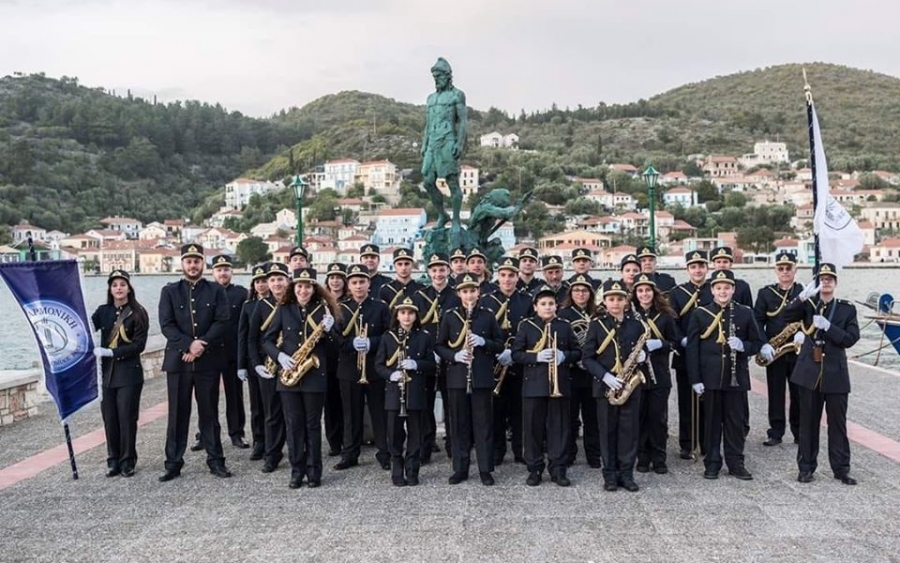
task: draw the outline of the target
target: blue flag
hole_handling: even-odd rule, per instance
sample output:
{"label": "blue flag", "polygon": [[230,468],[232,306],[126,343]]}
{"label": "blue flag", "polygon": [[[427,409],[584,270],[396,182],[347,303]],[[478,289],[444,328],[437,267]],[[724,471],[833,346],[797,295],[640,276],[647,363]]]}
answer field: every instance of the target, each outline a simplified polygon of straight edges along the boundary
{"label": "blue flag", "polygon": [[9,263],[0,264],[0,276],[6,283],[24,312],[33,330],[41,354],[47,389],[56,402],[61,419],[65,421],[78,410],[98,397],[97,373],[90,326],[86,313],[77,262],[71,260]]}

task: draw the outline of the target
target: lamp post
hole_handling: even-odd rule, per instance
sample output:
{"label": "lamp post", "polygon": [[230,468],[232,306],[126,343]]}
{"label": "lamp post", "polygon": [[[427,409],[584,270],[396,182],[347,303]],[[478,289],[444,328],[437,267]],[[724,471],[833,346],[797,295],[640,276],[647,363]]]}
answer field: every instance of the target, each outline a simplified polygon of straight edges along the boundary
{"label": "lamp post", "polygon": [[296,241],[296,246],[302,246],[303,236],[302,210],[303,200],[306,188],[308,184],[302,176],[298,174],[294,178],[291,187],[294,190],[296,201],[297,228]]}
{"label": "lamp post", "polygon": [[648,190],[648,194],[650,217],[650,226],[649,239],[651,248],[656,249],[655,209],[656,197],[655,190],[659,174],[650,164],[642,175]]}

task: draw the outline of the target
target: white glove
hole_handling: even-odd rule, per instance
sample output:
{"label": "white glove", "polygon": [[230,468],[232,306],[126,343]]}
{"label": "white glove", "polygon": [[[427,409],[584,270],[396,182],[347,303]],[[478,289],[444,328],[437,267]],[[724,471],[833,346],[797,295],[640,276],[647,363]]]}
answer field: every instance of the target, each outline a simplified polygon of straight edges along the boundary
{"label": "white glove", "polygon": [[473,347],[477,347],[484,346],[486,341],[483,337],[475,334],[470,334],[470,340],[472,343]]}
{"label": "white glove", "polygon": [[611,373],[607,372],[603,377],[602,381],[612,390],[616,391],[622,388],[623,383],[619,380]]}
{"label": "white glove", "polygon": [[324,328],[325,332],[330,332],[333,326],[335,321],[334,317],[330,314],[327,314],[321,319],[324,324]]}
{"label": "white glove", "polygon": [[804,301],[814,296],[819,293],[820,289],[819,284],[818,286],[815,279],[807,284],[799,294],[799,298]]}
{"label": "white glove", "polygon": [[274,375],[269,373],[262,364],[254,367],[254,370],[258,376],[265,379],[270,379],[274,378]]}
{"label": "white glove", "polygon": [[247,381],[248,377],[248,371],[245,369],[240,369],[238,370],[237,371],[237,376],[240,381],[245,382]]}
{"label": "white glove", "polygon": [[559,365],[563,363],[565,359],[565,354],[564,352],[560,350],[556,350],[556,356],[555,360],[557,365]]}
{"label": "white glove", "polygon": [[685,348],[687,343],[687,337],[682,337],[680,344],[682,348]]}
{"label": "white glove", "polygon": [[647,357],[647,356],[644,350],[640,350],[639,355],[638,353],[637,361],[638,363],[642,363],[646,361]]}
{"label": "white glove", "polygon": [[511,350],[506,349],[497,356],[498,360],[501,365],[506,366],[510,366],[513,362],[511,356]]}
{"label": "white glove", "polygon": [[760,351],[760,354],[766,362],[773,362],[775,355],[775,349],[768,343],[763,345]]}
{"label": "white glove", "polygon": [[818,329],[826,331],[830,330],[831,323],[828,319],[823,316],[819,315],[815,315],[813,318],[813,325]]}
{"label": "white glove", "polygon": [[656,339],[649,339],[646,343],[646,349],[651,352],[661,349],[663,346],[662,340]]}
{"label": "white glove", "polygon": [[353,345],[354,349],[358,352],[368,352],[370,347],[369,343],[369,339],[364,337],[355,337],[353,341]]}
{"label": "white glove", "polygon": [[414,371],[417,370],[417,364],[415,360],[407,358],[402,361],[400,366],[402,369]]}
{"label": "white glove", "polygon": [[694,392],[698,395],[702,395],[705,391],[705,387],[703,383],[697,383],[692,385],[692,388]]}
{"label": "white glove", "polygon": [[737,336],[732,336],[727,339],[727,343],[731,349],[737,352],[744,352],[744,347],[743,343]]}
{"label": "white glove", "polygon": [[284,352],[280,352],[278,355],[277,360],[283,369],[288,370],[292,369],[294,366],[294,361],[292,357]]}
{"label": "white glove", "polygon": [[795,334],[793,338],[793,343],[801,347],[804,342],[806,337],[805,333],[800,330],[798,330]]}
{"label": "white glove", "polygon": [[555,351],[552,349],[544,349],[537,353],[536,361],[544,363],[549,363],[555,359]]}
{"label": "white glove", "polygon": [[456,352],[454,356],[454,360],[459,363],[463,363],[466,364],[470,363],[471,359],[470,354],[465,350],[461,350]]}
{"label": "white glove", "polygon": [[396,382],[400,381],[403,377],[403,376],[402,372],[398,371],[394,371],[390,376],[390,381],[392,382]]}
{"label": "white glove", "polygon": [[441,363],[441,358],[435,351],[434,354],[434,358],[436,363],[439,364]]}
{"label": "white glove", "polygon": [[113,351],[108,348],[98,347],[94,347],[94,353],[95,357],[99,358],[106,357],[113,357]]}

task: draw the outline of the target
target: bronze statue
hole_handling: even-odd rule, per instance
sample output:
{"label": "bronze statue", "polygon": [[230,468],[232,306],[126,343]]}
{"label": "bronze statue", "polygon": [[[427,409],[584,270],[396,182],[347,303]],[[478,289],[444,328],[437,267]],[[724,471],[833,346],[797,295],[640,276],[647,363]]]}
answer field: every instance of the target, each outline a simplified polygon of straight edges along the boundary
{"label": "bronze statue", "polygon": [[498,238],[490,239],[491,235],[499,229],[501,225],[515,217],[531,199],[533,192],[528,192],[517,202],[513,204],[509,190],[499,188],[492,190],[483,197],[474,208],[467,225],[467,231],[487,256],[489,265],[494,264],[506,252]]}
{"label": "bronze statue", "polygon": [[[424,187],[431,201],[439,213],[436,228],[443,229],[449,220],[451,224],[450,240],[451,245],[458,245],[460,237],[460,213],[462,201],[462,194],[459,184],[460,169],[459,162],[464,151],[467,139],[467,111],[465,93],[452,85],[452,70],[448,62],[443,58],[439,58],[431,70],[435,83],[436,91],[427,98],[426,123],[421,152],[423,158],[422,171]],[[438,185],[448,185],[452,210],[452,222],[444,207],[443,196]]]}

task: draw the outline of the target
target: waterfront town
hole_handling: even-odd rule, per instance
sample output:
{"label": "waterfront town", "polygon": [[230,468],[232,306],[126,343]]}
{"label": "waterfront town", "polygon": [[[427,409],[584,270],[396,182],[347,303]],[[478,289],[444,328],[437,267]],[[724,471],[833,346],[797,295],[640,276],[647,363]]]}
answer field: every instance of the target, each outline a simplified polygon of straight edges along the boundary
{"label": "waterfront town", "polygon": [[[813,262],[812,172],[803,160],[792,162],[785,143],[762,141],[754,144],[753,152],[741,155],[692,155],[686,163],[702,175],[690,176],[679,170],[658,175],[656,190],[655,231],[661,267],[680,268],[686,252],[724,246],[734,247],[738,264],[768,264],[778,252],[793,252],[801,265]],[[144,275],[179,272],[179,244],[191,242],[202,244],[209,258],[220,253],[238,254],[238,244],[254,236],[264,243],[273,262],[286,262],[297,235],[298,221],[296,209],[284,208],[277,212],[273,221],[256,224],[243,233],[228,227],[241,219],[252,197],[263,197],[290,188],[285,182],[239,177],[222,187],[225,204],[201,224],[192,224],[182,217],[144,223],[131,217],[107,217],[85,232],[65,233],[23,220],[10,228],[13,243],[0,246],[0,262],[25,260],[30,235],[39,259],[77,259],[86,273],[106,273],[119,268]],[[424,208],[400,207],[400,184],[413,171],[400,169],[388,160],[362,162],[349,158],[326,161],[305,175],[307,202],[328,190],[337,195],[334,221],[317,220],[308,216],[309,207],[301,208],[303,242],[314,264],[355,262],[363,245],[371,242],[380,246],[382,268],[389,272],[396,247],[412,248],[418,265],[422,265],[423,233],[430,226]],[[595,215],[565,214],[564,207],[543,203],[550,214],[564,218],[564,230],[532,240],[515,238],[515,221],[504,224],[494,233],[508,253],[516,254],[518,247],[533,244],[542,252],[568,257],[575,248],[589,248],[596,268],[616,267],[623,256],[636,250],[628,241],[648,238],[651,225],[649,207],[640,207],[634,195],[617,191],[609,179],[623,176],[641,181],[644,171],[629,163],[610,163],[606,181],[600,178],[566,177],[568,185],[578,187],[579,198],[595,203],[603,213]],[[875,170],[830,173],[830,194],[852,214],[865,235],[866,245],[856,261],[875,263],[900,262],[900,173]],[[701,237],[696,227],[672,213],[708,204],[699,200],[698,183],[713,184],[720,195],[738,193],[743,206],[788,205],[795,213],[783,231],[790,233],[761,248],[743,248],[736,231],[723,231]],[[486,188],[478,168],[463,163],[459,181],[465,202]],[[493,132],[479,137],[482,149],[518,151],[517,134]]]}

